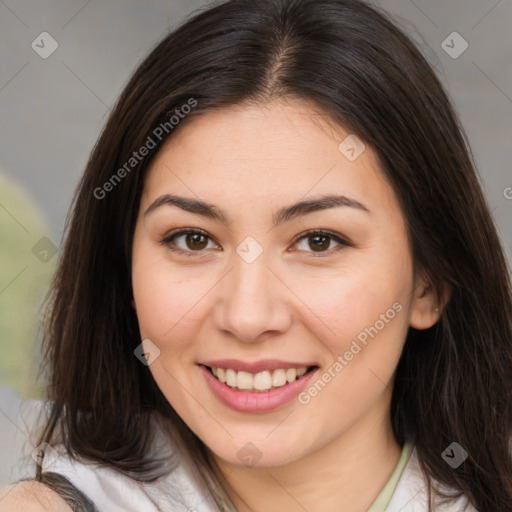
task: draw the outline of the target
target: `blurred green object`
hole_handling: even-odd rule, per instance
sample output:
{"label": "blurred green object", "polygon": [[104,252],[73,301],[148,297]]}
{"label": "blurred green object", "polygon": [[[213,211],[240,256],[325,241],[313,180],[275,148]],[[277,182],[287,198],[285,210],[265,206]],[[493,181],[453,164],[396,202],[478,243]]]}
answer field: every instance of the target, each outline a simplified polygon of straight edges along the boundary
{"label": "blurred green object", "polygon": [[42,306],[57,265],[58,251],[42,214],[36,203],[23,188],[12,179],[0,173],[0,358],[0,384],[7,386],[19,393],[24,398],[37,398],[42,396],[43,387],[37,380],[40,361],[40,341],[43,312]]}

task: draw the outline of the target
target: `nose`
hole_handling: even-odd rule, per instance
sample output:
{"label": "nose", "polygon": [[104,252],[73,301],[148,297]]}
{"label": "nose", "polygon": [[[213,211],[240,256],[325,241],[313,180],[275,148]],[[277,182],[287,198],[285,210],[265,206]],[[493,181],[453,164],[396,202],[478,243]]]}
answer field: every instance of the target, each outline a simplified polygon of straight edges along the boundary
{"label": "nose", "polygon": [[284,283],[278,278],[274,269],[270,269],[264,252],[257,260],[250,263],[246,262],[237,254],[233,254],[233,266],[217,291],[218,295],[216,307],[215,321],[217,328],[232,335],[235,339],[244,342],[264,341],[271,334],[275,336],[288,330],[292,322],[291,304],[288,300],[290,292]]}

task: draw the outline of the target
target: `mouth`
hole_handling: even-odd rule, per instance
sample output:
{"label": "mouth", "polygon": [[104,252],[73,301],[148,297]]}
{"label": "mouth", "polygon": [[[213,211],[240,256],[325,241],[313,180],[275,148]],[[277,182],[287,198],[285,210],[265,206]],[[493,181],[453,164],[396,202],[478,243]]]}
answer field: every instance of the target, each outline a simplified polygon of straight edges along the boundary
{"label": "mouth", "polygon": [[219,381],[233,390],[237,390],[252,393],[263,393],[270,392],[288,385],[300,379],[307,374],[312,372],[318,368],[317,366],[302,366],[287,368],[279,368],[260,371],[256,373],[252,372],[217,366],[203,366]]}
{"label": "mouth", "polygon": [[232,360],[224,360],[199,364],[198,365],[213,395],[224,405],[235,411],[245,413],[266,413],[280,408],[292,402],[305,387],[310,379],[319,369],[319,365],[306,365],[302,363],[291,363],[280,361],[263,361],[256,363],[248,363]]}

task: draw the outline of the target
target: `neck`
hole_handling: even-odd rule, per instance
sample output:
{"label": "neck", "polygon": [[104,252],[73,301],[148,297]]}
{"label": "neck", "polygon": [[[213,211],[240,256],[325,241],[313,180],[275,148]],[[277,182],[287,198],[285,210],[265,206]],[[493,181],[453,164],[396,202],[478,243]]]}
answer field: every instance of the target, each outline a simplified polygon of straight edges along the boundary
{"label": "neck", "polygon": [[398,462],[402,448],[394,438],[389,420],[389,404],[385,411],[373,410],[342,435],[315,451],[300,459],[278,467],[254,468],[241,467],[221,459],[210,452],[210,457],[220,482],[236,508],[238,512],[270,512],[316,510],[327,512],[360,512],[367,509],[371,506],[391,475]]}

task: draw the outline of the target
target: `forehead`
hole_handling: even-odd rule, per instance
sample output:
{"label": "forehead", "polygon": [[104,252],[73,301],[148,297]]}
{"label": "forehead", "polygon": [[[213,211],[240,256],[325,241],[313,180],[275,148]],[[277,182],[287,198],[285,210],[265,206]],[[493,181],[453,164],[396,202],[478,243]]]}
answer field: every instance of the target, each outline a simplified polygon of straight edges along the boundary
{"label": "forehead", "polygon": [[[174,193],[203,199],[215,204],[233,204],[242,207],[250,197],[253,208],[255,201],[267,205],[273,203],[280,205],[310,196],[340,193],[378,205],[396,205],[393,191],[381,172],[375,152],[367,145],[363,148],[350,132],[330,119],[319,109],[307,102],[296,100],[280,100],[263,105],[241,105],[207,112],[185,123],[163,146],[148,169],[143,195],[143,204],[154,200],[159,194]],[[361,154],[353,160],[354,152],[347,152],[351,145]]]}

